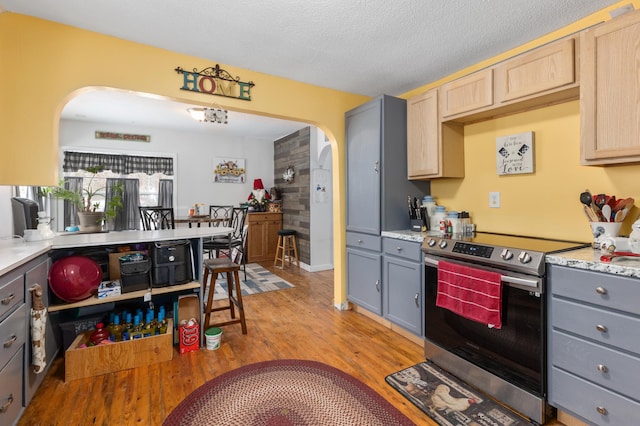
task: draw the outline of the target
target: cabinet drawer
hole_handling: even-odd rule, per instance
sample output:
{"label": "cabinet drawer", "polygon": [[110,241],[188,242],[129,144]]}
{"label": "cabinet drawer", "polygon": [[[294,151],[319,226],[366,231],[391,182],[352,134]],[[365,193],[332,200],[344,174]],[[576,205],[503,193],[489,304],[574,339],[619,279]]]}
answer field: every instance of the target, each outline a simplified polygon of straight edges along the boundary
{"label": "cabinet drawer", "polygon": [[416,242],[401,240],[393,238],[383,238],[383,252],[387,255],[391,255],[417,262],[421,262],[423,257],[421,249],[422,244]]}
{"label": "cabinet drawer", "polygon": [[358,233],[354,232],[347,232],[347,240],[346,245],[351,247],[355,247],[379,252],[381,251],[381,237],[376,235]]}
{"label": "cabinet drawer", "polygon": [[4,318],[17,306],[24,303],[24,276],[21,274],[16,277],[0,287],[0,321]]}
{"label": "cabinet drawer", "polygon": [[640,280],[632,278],[608,274],[554,266],[550,270],[551,293],[557,295],[635,314],[640,314],[640,306],[638,302],[640,298]]}
{"label": "cabinet drawer", "polygon": [[274,221],[278,222],[281,221],[282,215],[281,213],[268,213],[264,212],[266,213],[254,213],[248,214],[248,222],[250,223],[262,221]]}
{"label": "cabinet drawer", "polygon": [[553,332],[551,336],[551,351],[549,363],[554,366],[559,367],[585,379],[589,380],[640,401],[640,390],[637,380],[640,375],[640,358],[636,357],[559,332]]}
{"label": "cabinet drawer", "polygon": [[[586,337],[600,343],[613,346],[627,350],[640,355],[640,319],[619,314],[588,306],[583,306],[576,303],[558,299],[554,299],[551,304],[552,324],[554,329],[566,330],[575,334]],[[604,327],[604,331],[600,331],[596,328]]]}
{"label": "cabinet drawer", "polygon": [[23,377],[22,374],[22,365],[23,352],[21,347],[17,352],[4,367],[0,369],[0,383],[3,383],[0,387],[0,406],[4,406],[8,404],[5,412],[0,413],[0,424],[5,425],[10,425],[15,423],[21,412],[23,403],[22,396]]}
{"label": "cabinet drawer", "polygon": [[[640,412],[640,404],[620,395],[586,381],[553,367],[551,371],[549,394],[551,404],[567,410],[597,425],[628,425],[637,424],[638,416]],[[598,413],[598,408],[606,414]]]}
{"label": "cabinet drawer", "polygon": [[0,324],[0,369],[24,344],[27,333],[26,326],[27,322],[26,315],[26,306],[24,303],[20,308],[15,311],[6,319]]}

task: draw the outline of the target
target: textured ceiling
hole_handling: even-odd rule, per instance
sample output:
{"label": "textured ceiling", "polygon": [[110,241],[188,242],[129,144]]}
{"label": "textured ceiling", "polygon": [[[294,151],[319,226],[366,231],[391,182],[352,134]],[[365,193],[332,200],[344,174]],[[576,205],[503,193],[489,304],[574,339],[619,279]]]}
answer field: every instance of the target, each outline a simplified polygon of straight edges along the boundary
{"label": "textured ceiling", "polygon": [[612,0],[317,0],[310,2],[302,0],[183,0],[179,1],[135,0],[92,1],[88,0],[0,0],[0,9],[37,17],[137,42],[207,59],[212,64],[225,64],[343,91],[371,96],[383,94],[398,95],[431,82],[556,30],[617,2]]}

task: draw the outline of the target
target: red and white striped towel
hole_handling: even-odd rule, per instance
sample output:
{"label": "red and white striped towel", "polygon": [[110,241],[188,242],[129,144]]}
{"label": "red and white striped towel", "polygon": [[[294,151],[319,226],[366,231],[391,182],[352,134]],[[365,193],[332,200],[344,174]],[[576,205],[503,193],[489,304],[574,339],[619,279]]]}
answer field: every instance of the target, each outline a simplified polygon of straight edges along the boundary
{"label": "red and white striped towel", "polygon": [[465,318],[485,324],[500,330],[502,323],[502,287],[500,274],[459,265],[452,263],[441,261],[438,264],[438,288],[436,302],[436,306],[445,308]]}

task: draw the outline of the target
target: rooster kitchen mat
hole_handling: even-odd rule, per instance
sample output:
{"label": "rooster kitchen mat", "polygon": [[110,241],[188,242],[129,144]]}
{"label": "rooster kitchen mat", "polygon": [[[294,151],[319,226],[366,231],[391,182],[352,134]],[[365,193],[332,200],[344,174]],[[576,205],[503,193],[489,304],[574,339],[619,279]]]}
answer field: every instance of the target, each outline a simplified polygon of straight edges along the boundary
{"label": "rooster kitchen mat", "polygon": [[528,421],[465,384],[463,384],[456,378],[428,360],[387,376],[384,380],[441,426],[468,426],[472,425],[511,426],[517,426],[532,425]]}

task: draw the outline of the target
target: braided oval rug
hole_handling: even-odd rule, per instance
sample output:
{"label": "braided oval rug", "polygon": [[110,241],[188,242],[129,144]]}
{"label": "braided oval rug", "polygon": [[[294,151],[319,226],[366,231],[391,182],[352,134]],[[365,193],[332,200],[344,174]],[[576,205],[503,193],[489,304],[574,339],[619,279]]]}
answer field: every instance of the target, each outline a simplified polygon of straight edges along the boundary
{"label": "braided oval rug", "polygon": [[277,360],[251,364],[223,374],[206,383],[191,394],[174,409],[163,424],[168,425],[240,425],[244,426],[333,425],[413,425],[414,423],[368,386],[349,375],[335,368],[319,362],[302,360]]}

